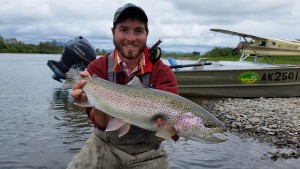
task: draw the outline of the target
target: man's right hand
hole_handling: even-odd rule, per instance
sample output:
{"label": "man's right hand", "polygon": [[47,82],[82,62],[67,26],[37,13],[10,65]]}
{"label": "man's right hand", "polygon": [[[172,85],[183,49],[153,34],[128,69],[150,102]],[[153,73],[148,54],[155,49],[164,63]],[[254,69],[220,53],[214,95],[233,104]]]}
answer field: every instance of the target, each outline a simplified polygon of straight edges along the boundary
{"label": "man's right hand", "polygon": [[[89,114],[89,117],[95,120],[93,123],[97,123],[97,124],[101,130],[105,130],[106,126],[107,126],[108,122],[111,118],[112,117],[95,108],[92,108],[88,114]],[[73,86],[73,91],[71,92],[71,96],[74,98],[75,102],[79,103],[83,103],[87,101],[87,97],[86,93],[82,89],[85,84],[86,84],[86,80],[81,80]],[[86,71],[82,72],[79,74],[83,77],[88,77],[91,75]]]}
{"label": "man's right hand", "polygon": [[[87,102],[85,101],[87,101],[87,97],[86,93],[82,89],[86,82],[86,80],[82,80],[80,81],[73,86],[73,92],[72,90],[71,95],[77,103]],[[91,75],[86,71],[84,71],[80,73],[80,76],[84,77],[88,77]]]}

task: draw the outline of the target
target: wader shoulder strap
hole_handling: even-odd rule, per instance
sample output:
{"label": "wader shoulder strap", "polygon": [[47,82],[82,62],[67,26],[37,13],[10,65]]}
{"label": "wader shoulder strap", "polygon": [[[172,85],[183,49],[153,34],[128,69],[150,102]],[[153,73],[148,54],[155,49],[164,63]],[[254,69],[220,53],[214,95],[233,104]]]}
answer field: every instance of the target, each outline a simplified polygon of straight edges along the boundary
{"label": "wader shoulder strap", "polygon": [[[114,57],[112,52],[110,55],[109,53],[108,60],[108,80],[112,82],[117,83],[117,72],[115,72],[113,71],[114,63]],[[150,77],[151,73],[146,73],[139,76],[143,77],[142,78],[142,82],[143,86],[148,87],[150,87]]]}
{"label": "wader shoulder strap", "polygon": [[112,82],[116,83],[116,75],[117,73],[113,71],[114,63],[114,57],[112,52],[110,55],[109,53],[108,60],[108,80]]}
{"label": "wader shoulder strap", "polygon": [[142,77],[142,83],[144,87],[150,87],[150,73],[146,73],[141,75]]}

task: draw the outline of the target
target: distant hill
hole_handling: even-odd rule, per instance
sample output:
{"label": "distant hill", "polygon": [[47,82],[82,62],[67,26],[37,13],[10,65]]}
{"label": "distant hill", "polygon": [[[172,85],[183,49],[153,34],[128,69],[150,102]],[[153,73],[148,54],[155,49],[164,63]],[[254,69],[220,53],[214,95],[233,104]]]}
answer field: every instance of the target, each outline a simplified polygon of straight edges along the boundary
{"label": "distant hill", "polygon": [[56,42],[56,45],[60,46],[64,46],[65,43],[63,42]]}

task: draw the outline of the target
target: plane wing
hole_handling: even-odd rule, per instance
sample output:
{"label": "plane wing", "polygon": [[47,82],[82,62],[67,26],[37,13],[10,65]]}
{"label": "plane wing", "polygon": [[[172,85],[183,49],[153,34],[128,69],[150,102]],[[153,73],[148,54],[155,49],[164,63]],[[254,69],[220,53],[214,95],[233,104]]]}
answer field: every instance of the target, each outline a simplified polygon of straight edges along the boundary
{"label": "plane wing", "polygon": [[256,39],[262,39],[267,40],[270,38],[266,38],[252,35],[248,34],[241,33],[233,31],[221,29],[213,28],[209,30],[211,31],[218,32],[222,33],[227,34],[238,36],[251,38]]}

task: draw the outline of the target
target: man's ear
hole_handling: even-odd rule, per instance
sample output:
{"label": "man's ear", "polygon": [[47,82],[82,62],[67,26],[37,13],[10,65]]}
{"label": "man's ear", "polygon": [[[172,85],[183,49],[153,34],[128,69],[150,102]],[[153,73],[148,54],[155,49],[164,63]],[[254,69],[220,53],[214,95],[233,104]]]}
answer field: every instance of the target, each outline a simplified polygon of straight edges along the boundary
{"label": "man's ear", "polygon": [[113,27],[111,29],[113,37],[114,35],[115,28]]}

